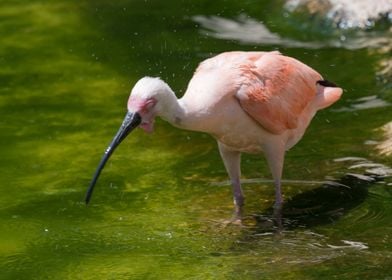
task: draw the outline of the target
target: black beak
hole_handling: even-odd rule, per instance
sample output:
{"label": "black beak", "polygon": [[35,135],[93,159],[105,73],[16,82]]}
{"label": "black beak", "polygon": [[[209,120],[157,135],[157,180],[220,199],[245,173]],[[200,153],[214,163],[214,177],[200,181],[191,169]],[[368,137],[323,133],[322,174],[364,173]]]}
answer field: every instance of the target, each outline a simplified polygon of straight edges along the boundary
{"label": "black beak", "polygon": [[141,123],[141,117],[138,113],[128,112],[126,115],[120,128],[110,144],[106,150],[98,166],[91,182],[87,191],[85,199],[86,204],[88,204],[90,200],[96,183],[101,172],[105,165],[105,164],[112,154],[117,146],[124,140],[129,133]]}

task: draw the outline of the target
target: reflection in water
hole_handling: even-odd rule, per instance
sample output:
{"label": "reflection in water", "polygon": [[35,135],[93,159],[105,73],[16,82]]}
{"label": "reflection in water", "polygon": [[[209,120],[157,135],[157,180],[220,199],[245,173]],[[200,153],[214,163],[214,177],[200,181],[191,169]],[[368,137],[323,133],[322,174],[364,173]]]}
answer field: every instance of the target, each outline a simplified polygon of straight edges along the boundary
{"label": "reflection in water", "polygon": [[[244,228],[234,227],[220,228],[207,221],[228,218],[232,209],[229,188],[210,188],[202,182],[227,177],[211,139],[202,135],[174,130],[164,125],[156,132],[160,142],[140,133],[124,147],[124,156],[119,155],[96,200],[87,209],[80,199],[90,179],[90,169],[96,167],[92,157],[121,113],[123,97],[129,89],[129,83],[140,75],[157,75],[162,64],[179,89],[186,84],[185,77],[191,74],[187,64],[196,64],[203,53],[252,47],[212,39],[200,40],[193,25],[189,24],[188,15],[213,14],[224,9],[225,14],[237,14],[239,5],[245,11],[257,11],[254,7],[267,1],[221,1],[207,6],[202,0],[178,9],[178,1],[2,1],[0,10],[2,43],[0,47],[1,73],[0,97],[2,120],[1,178],[3,183],[0,189],[0,279],[294,279],[385,279],[391,276],[392,250],[392,187],[376,181],[358,190],[369,193],[361,203],[361,197],[351,198],[351,191],[343,186],[330,186],[324,182],[287,182],[299,186],[287,192],[289,198],[300,191],[320,187],[335,189],[330,197],[344,197],[359,207],[345,210],[332,211],[335,223],[327,222],[311,228],[309,219],[318,213],[327,218],[327,207],[300,211],[283,217],[283,234],[276,234],[271,209],[264,211],[269,206],[272,188],[261,184],[251,194],[262,192],[267,199],[262,196],[253,199],[249,206],[256,215],[248,218],[253,224]],[[373,125],[390,122],[390,106],[371,112],[359,111],[355,122],[351,113],[328,114],[328,119],[339,124],[340,131],[330,132],[329,125],[315,126],[315,133],[308,135],[309,143],[317,143],[316,154],[311,145],[303,148],[315,163],[319,158],[330,158],[331,151],[362,157],[372,157],[359,141],[341,145],[342,141],[350,141],[352,131],[359,131],[366,137],[373,135]],[[321,59],[314,58],[314,66],[341,74],[339,79],[346,89],[371,88],[374,80],[371,72],[378,59],[390,57],[389,53],[358,51],[288,49],[287,52],[306,53],[312,57],[322,52]],[[260,17],[266,24],[270,39],[258,38],[260,44],[303,45],[295,27],[277,32],[271,26],[282,26],[281,1],[268,1],[272,10]],[[321,177],[334,171],[345,174],[347,166],[361,164],[360,160],[311,167]],[[294,198],[293,207],[318,207],[323,191]],[[321,32],[314,35],[316,48],[326,46]],[[239,25],[239,37],[243,26],[253,20],[228,20]],[[297,167],[305,160],[303,156],[292,156],[292,164]],[[358,89],[345,96],[354,100],[363,95]],[[362,166],[348,170],[363,175],[369,167]],[[331,56],[341,63],[330,69],[328,63]],[[387,97],[391,83],[384,82],[388,91],[381,97],[392,103]],[[178,143],[191,138],[193,148]],[[148,149],[130,149],[133,144],[150,147]],[[344,199],[335,209],[346,205]]]}
{"label": "reflection in water", "polygon": [[300,10],[305,7],[311,15],[320,14],[331,20],[340,28],[346,29],[351,28],[369,28],[374,26],[375,22],[385,17],[392,20],[392,2],[389,0],[379,0],[375,1],[363,0],[358,0],[354,1],[350,0],[326,0],[322,1],[314,0],[286,0],[285,8],[289,11],[292,12],[296,10]]}
{"label": "reflection in water", "polygon": [[332,223],[341,217],[349,211],[363,202],[368,194],[367,186],[375,180],[369,181],[352,174],[348,174],[336,182],[327,182],[317,188],[299,194],[289,199],[284,205],[281,217],[276,215],[272,208],[259,215],[256,215],[257,225],[255,229],[258,234],[262,232],[271,231],[271,226],[276,227],[279,231],[281,225],[284,230],[299,228],[310,228],[319,225]]}
{"label": "reflection in water", "polygon": [[[325,183],[325,181],[309,180],[297,180],[283,179],[280,181],[284,184],[292,184],[311,185],[315,185]],[[258,178],[253,178],[251,179],[241,179],[241,183],[244,184],[267,183],[274,183],[274,180],[270,179]],[[210,185],[213,186],[223,186],[230,185],[230,181],[226,180],[228,181],[216,182],[211,182]]]}
{"label": "reflection in water", "polygon": [[367,109],[378,108],[390,106],[391,104],[388,102],[375,95],[371,95],[373,96],[368,96],[359,98],[351,102],[350,106],[336,109],[330,109],[336,112],[345,112],[362,110]]}
{"label": "reflection in water", "polygon": [[310,228],[325,224],[333,223],[346,214],[352,209],[358,206],[365,200],[368,195],[368,187],[373,184],[381,181],[392,176],[392,168],[382,164],[372,162],[364,158],[354,157],[335,158],[335,162],[352,163],[347,169],[356,171],[359,173],[348,173],[337,181],[325,181],[318,187],[309,191],[303,192],[289,199],[284,205],[282,212],[277,212],[270,208],[260,214],[254,216],[257,222],[254,229],[257,234],[261,234],[268,233],[272,231],[279,231],[300,228]]}
{"label": "reflection in water", "polygon": [[340,249],[351,248],[355,248],[361,250],[368,249],[369,247],[364,243],[356,241],[342,240],[342,243],[346,244],[340,246],[328,244],[328,248],[329,247],[333,249]]}
{"label": "reflection in water", "polygon": [[[374,252],[376,244],[361,233],[350,232],[352,228],[360,228],[364,231],[368,230],[377,236],[379,230],[389,224],[388,211],[390,203],[384,199],[391,197],[392,193],[384,183],[382,175],[365,174],[347,174],[334,182],[326,182],[319,187],[299,194],[288,200],[284,206],[281,221],[277,221],[272,208],[248,218],[237,239],[230,249],[245,257],[247,252],[251,251],[256,255],[259,262],[249,266],[250,271],[258,267],[260,261],[273,265],[276,261],[287,264],[308,264],[325,263],[331,260],[344,260],[352,255],[361,256],[365,254],[369,254],[376,259],[378,255]],[[346,164],[352,162],[357,165],[367,159],[354,157],[338,158],[335,162],[342,162]],[[383,258],[390,259],[390,254],[384,254]],[[387,240],[380,234],[381,239]]]}
{"label": "reflection in water", "polygon": [[355,169],[356,171],[362,174],[355,174],[358,178],[372,182],[376,179],[384,179],[392,176],[392,168],[386,165],[380,163],[376,163],[364,158],[348,157],[340,158],[333,160],[336,162],[352,162],[354,163],[347,168],[350,170]]}
{"label": "reflection in water", "polygon": [[384,140],[377,144],[377,149],[381,155],[391,156],[392,154],[392,121],[383,126],[382,129],[382,130],[384,134]]}
{"label": "reflection in water", "polygon": [[279,34],[272,33],[264,24],[242,14],[236,20],[215,16],[206,17],[201,15],[193,17],[193,20],[209,31],[205,31],[205,34],[215,38],[232,40],[236,40],[241,43],[248,44],[277,45],[308,48],[321,48],[323,44],[317,43],[302,42],[294,40],[282,38]]}
{"label": "reflection in water", "polygon": [[[254,230],[256,235],[267,235],[287,230],[291,230],[299,228],[312,228],[316,226],[333,223],[353,209],[362,204],[368,195],[368,187],[376,183],[389,183],[384,181],[392,177],[392,168],[386,165],[374,162],[365,158],[359,157],[342,157],[334,160],[334,162],[344,164],[349,172],[341,178],[337,180],[322,181],[290,180],[281,181],[286,184],[307,185],[319,185],[321,186],[298,194],[286,201],[281,211],[276,211],[271,207],[261,213],[243,217],[243,227]],[[266,179],[257,178],[242,180],[243,184],[266,183],[272,183],[274,181]],[[230,185],[229,181],[222,182],[214,182],[210,184],[216,186]]]}
{"label": "reflection in water", "polygon": [[[258,261],[272,264],[276,261],[283,262],[287,265],[294,264],[308,264],[323,263],[329,260],[335,259],[352,254],[360,254],[359,252],[369,252],[370,245],[366,240],[344,233],[340,236],[335,236],[327,231],[320,230],[321,227],[333,224],[333,228],[338,228],[338,221],[365,202],[369,196],[369,189],[379,178],[375,176],[358,176],[354,174],[347,174],[339,180],[332,182],[326,182],[319,187],[299,194],[288,200],[285,204],[280,219],[271,207],[259,214],[246,217],[241,233],[230,249],[245,257],[250,250],[257,256]],[[254,269],[259,265],[252,259],[248,260],[254,264],[248,268]],[[384,214],[383,212],[377,219],[371,222],[380,222]],[[368,213],[360,218],[367,219]],[[353,224],[362,221],[352,221]]]}
{"label": "reflection in water", "polygon": [[261,22],[246,15],[243,14],[235,19],[230,19],[217,16],[211,16],[209,17],[201,15],[194,16],[192,19],[201,25],[205,30],[202,32],[209,36],[220,39],[235,40],[243,44],[273,45],[277,45],[285,47],[315,49],[331,47],[350,49],[375,48],[390,46],[391,44],[390,38],[381,35],[364,33],[360,33],[355,37],[351,38],[341,37],[338,39],[332,39],[325,41],[306,42],[288,38],[285,38],[278,34],[272,32]]}

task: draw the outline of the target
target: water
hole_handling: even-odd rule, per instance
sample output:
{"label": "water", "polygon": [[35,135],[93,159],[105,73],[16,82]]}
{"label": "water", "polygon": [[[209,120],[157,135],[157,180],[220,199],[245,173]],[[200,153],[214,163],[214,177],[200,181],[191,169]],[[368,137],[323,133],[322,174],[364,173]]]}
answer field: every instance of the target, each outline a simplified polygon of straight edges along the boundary
{"label": "water", "polygon": [[[107,1],[33,1],[3,0],[0,5],[0,82],[0,144],[0,279],[316,279],[389,279],[392,274],[392,205],[391,157],[379,155],[375,146],[382,138],[379,127],[391,121],[391,86],[383,67],[391,56],[386,50],[390,33],[382,26],[370,31],[337,31],[314,18],[310,22],[304,14],[291,14],[282,9],[283,3],[266,1],[215,1],[186,1],[179,7],[177,1],[118,1],[114,4]],[[286,203],[280,227],[272,211],[274,193],[267,166],[262,157],[245,155],[243,159],[244,190],[247,197],[244,226],[224,225],[232,211],[231,191],[225,182],[227,177],[213,139],[207,135],[179,130],[159,120],[153,135],[137,130],[122,143],[102,173],[90,206],[86,207],[83,202],[84,193],[102,154],[121,122],[129,90],[137,79],[145,75],[160,75],[181,96],[197,64],[213,54],[228,50],[276,50],[304,61],[344,88],[344,97],[339,103],[317,115],[302,141],[287,154],[283,187]],[[213,29],[200,20],[211,15],[239,23],[261,23],[273,36],[268,40],[229,37],[219,29]]]}

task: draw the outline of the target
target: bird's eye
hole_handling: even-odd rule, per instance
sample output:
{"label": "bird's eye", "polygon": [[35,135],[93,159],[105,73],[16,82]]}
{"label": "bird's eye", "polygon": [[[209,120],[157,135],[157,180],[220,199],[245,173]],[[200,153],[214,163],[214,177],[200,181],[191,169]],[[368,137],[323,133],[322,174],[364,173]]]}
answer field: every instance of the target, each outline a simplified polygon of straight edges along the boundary
{"label": "bird's eye", "polygon": [[154,107],[155,106],[157,102],[156,99],[152,98],[150,99],[148,99],[145,106],[146,109],[150,109]]}

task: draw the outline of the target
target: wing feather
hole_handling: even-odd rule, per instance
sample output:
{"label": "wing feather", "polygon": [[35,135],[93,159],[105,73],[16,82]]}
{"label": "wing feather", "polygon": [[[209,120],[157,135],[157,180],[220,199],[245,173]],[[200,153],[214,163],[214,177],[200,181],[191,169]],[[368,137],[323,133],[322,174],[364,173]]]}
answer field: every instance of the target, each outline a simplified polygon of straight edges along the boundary
{"label": "wing feather", "polygon": [[289,129],[294,129],[298,126],[299,118],[304,110],[315,97],[317,91],[316,86],[316,81],[320,80],[321,76],[313,69],[295,59],[281,55],[275,51],[270,53],[261,53],[256,59],[255,57],[240,65],[242,80],[238,91],[236,95],[243,109],[262,126],[273,134],[280,134]]}

